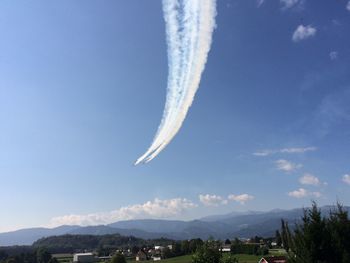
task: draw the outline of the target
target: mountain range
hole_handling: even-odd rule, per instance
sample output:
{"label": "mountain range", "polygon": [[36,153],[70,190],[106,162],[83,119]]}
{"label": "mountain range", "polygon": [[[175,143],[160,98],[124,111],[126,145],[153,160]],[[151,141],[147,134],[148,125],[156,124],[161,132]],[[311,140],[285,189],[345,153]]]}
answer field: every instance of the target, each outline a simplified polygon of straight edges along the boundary
{"label": "mountain range", "polygon": [[[298,222],[302,216],[304,211],[301,207],[297,209],[287,210],[276,209],[266,212],[251,211],[245,212],[234,212],[223,215],[208,216],[197,220],[188,221],[148,219],[120,221],[108,225],[86,226],[61,226],[54,228],[30,228],[4,233],[0,233],[0,246],[23,245],[30,245],[39,238],[53,236],[68,234],[95,235],[115,234],[117,233],[126,236],[133,236],[145,239],[151,239],[163,237],[178,240],[194,238],[199,238],[206,239],[210,237],[221,239],[232,238],[237,237],[248,238],[256,235],[266,237],[270,237],[275,235],[275,231],[280,228],[281,218],[289,222],[291,226]],[[333,206],[325,206],[320,208],[323,214],[328,214],[330,210],[334,208]],[[350,211],[350,207],[344,207],[345,210]]]}

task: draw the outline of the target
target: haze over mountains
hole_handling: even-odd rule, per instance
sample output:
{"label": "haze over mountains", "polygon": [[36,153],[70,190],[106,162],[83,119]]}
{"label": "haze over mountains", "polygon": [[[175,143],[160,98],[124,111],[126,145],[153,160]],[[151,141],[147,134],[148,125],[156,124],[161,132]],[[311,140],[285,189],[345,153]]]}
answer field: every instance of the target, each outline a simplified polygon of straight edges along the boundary
{"label": "haze over mountains", "polygon": [[[267,212],[250,211],[242,213],[235,212],[224,215],[218,215],[205,217],[198,220],[187,221],[173,220],[162,220],[150,219],[121,221],[106,225],[88,226],[60,226],[52,229],[46,228],[30,228],[4,233],[0,233],[0,246],[21,245],[30,245],[39,238],[57,235],[72,234],[88,234],[92,235],[119,234],[126,236],[133,236],[145,239],[150,239],[163,237],[177,240],[195,238],[199,238],[206,239],[211,236],[215,238],[222,239],[238,237],[244,237],[248,238],[256,235],[266,237],[274,236],[276,230],[280,228],[281,218],[285,219],[292,225],[299,220],[303,214],[303,209],[299,208],[298,209],[286,210],[277,209]],[[334,207],[330,206],[325,206],[321,208],[322,213],[327,214]],[[343,207],[348,211],[350,211],[350,207]]]}

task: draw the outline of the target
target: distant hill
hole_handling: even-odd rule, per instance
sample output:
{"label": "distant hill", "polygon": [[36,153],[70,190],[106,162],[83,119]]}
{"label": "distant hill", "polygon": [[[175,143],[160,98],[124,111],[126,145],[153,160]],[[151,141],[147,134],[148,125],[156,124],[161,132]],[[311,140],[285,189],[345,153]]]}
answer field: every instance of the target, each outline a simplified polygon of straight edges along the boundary
{"label": "distant hill", "polygon": [[[215,238],[223,239],[237,237],[244,237],[248,238],[257,235],[265,237],[274,236],[276,230],[280,228],[281,218],[287,220],[291,226],[301,218],[303,214],[303,209],[299,209],[285,210],[277,209],[267,212],[260,212],[252,211],[244,213],[232,213],[224,215],[211,216],[198,220],[187,221],[173,220],[157,220],[153,219],[121,221],[107,225],[89,226],[85,227],[75,226],[62,226],[50,229],[46,228],[35,228],[25,229],[4,233],[0,233],[0,246],[19,245],[29,245],[40,238],[52,236],[56,236],[68,234],[77,235],[94,235],[119,234],[125,236],[132,236],[145,239],[153,239],[162,237],[177,240],[195,238],[206,239],[211,236]],[[325,206],[320,208],[323,214],[327,215],[333,206]],[[344,207],[348,212],[350,207]]]}
{"label": "distant hill", "polygon": [[157,233],[149,232],[138,229],[128,229],[116,228],[109,226],[104,225],[101,225],[97,226],[93,226],[81,227],[73,230],[67,233],[67,234],[78,235],[100,235],[119,234],[125,236],[132,236],[141,238],[146,239],[153,239],[162,237],[167,238],[171,238],[169,237],[171,236],[166,233]]}
{"label": "distant hill", "polygon": [[58,226],[60,227],[52,228],[53,229],[45,228],[33,228],[23,229],[15,231],[3,233],[0,233],[0,246],[23,245],[29,245],[40,238],[45,237],[57,235],[62,235],[68,233],[72,231],[80,228],[80,226]]}

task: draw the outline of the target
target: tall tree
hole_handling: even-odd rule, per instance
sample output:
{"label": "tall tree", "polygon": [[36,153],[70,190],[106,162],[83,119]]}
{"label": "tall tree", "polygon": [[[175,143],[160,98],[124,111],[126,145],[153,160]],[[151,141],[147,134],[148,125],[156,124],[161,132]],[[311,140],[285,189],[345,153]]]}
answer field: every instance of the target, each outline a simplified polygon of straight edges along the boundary
{"label": "tall tree", "polygon": [[281,235],[279,231],[280,230],[276,230],[275,237],[277,246],[280,247],[281,247],[282,243],[282,240]]}
{"label": "tall tree", "polygon": [[37,263],[48,263],[50,260],[52,256],[51,255],[47,250],[46,248],[42,247],[41,247],[37,249],[36,254],[37,259]]}
{"label": "tall tree", "polygon": [[348,213],[339,204],[335,210],[331,211],[328,216],[323,217],[320,210],[314,202],[311,209],[305,210],[300,224],[297,224],[293,233],[290,232],[288,228],[288,224],[282,221],[282,242],[288,252],[289,258],[289,262],[294,263],[350,263],[350,221],[348,217]]}
{"label": "tall tree", "polygon": [[112,263],[126,263],[126,259],[125,259],[124,255],[123,255],[119,253],[118,253],[112,257],[111,262]]}

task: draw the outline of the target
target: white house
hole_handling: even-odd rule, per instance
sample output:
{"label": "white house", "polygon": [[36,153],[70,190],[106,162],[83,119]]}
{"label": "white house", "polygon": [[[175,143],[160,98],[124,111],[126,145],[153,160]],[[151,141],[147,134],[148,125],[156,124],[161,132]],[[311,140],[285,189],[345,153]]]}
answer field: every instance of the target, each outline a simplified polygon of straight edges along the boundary
{"label": "white house", "polygon": [[93,253],[77,253],[73,255],[73,262],[87,263],[91,263],[96,262],[96,259]]}
{"label": "white house", "polygon": [[231,252],[231,245],[227,244],[228,245],[223,245],[220,249],[221,252]]}
{"label": "white house", "polygon": [[162,246],[155,246],[154,249],[156,250],[160,250],[161,251],[165,248]]}
{"label": "white house", "polygon": [[136,261],[143,261],[147,260],[147,256],[145,252],[141,250],[137,253],[136,257]]}

